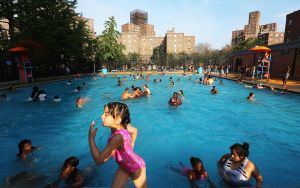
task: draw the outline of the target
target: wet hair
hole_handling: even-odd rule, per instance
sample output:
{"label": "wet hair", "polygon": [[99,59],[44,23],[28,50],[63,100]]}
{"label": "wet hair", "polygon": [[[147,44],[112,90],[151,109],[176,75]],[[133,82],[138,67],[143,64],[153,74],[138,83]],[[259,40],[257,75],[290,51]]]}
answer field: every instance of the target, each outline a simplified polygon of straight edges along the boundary
{"label": "wet hair", "polygon": [[37,86],[33,86],[31,96],[31,98],[34,98],[36,95],[37,94],[39,93],[39,87]]}
{"label": "wet hair", "polygon": [[124,91],[128,91],[129,89],[127,86]]}
{"label": "wet hair", "polygon": [[23,147],[24,149],[25,144],[31,144],[31,140],[25,139],[21,140],[18,144],[19,154],[18,152],[17,156],[21,156],[21,155],[23,151]]}
{"label": "wet hair", "polygon": [[77,158],[73,156],[72,156],[68,158],[64,161],[64,166],[63,164],[64,169],[67,165],[70,165],[72,167],[77,167],[79,163],[79,162],[78,158]]}
{"label": "wet hair", "polygon": [[183,97],[183,94],[184,96],[183,90],[179,90]]}
{"label": "wet hair", "polygon": [[60,96],[56,95],[55,94],[54,99],[59,99],[59,97]]}
{"label": "wet hair", "polygon": [[250,147],[248,143],[243,143],[242,145],[238,143],[233,144],[231,147],[230,145],[230,149],[231,151],[235,150],[239,157],[243,156],[246,157],[249,155],[249,147]]}
{"label": "wet hair", "polygon": [[202,168],[200,172],[200,174],[204,173],[205,171],[205,169],[203,163],[201,159],[195,157],[191,157],[190,160],[191,165],[193,168],[197,165],[195,164],[201,163],[202,164]]}
{"label": "wet hair", "polygon": [[253,96],[254,94],[255,93],[251,92],[250,91],[249,96]]}
{"label": "wet hair", "polygon": [[145,87],[148,88],[147,84],[144,84]]}
{"label": "wet hair", "polygon": [[107,107],[109,111],[109,113],[113,116],[114,120],[116,117],[120,117],[121,119],[121,125],[125,128],[127,129],[127,125],[131,122],[130,113],[128,107],[125,103],[115,102],[110,102],[104,106],[104,108]]}

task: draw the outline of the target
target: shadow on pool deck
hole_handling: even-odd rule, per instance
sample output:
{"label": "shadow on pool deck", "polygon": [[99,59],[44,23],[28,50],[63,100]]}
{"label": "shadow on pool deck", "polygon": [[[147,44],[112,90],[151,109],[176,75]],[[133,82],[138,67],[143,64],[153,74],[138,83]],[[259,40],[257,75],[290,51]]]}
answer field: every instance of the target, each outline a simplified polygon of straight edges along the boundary
{"label": "shadow on pool deck", "polygon": [[[266,79],[260,80],[259,78],[258,80],[252,81],[251,77],[240,77],[240,74],[236,73],[230,73],[227,77],[225,76],[221,76],[221,79],[222,78],[230,80],[236,80],[241,79],[243,83],[251,84],[262,83],[263,86],[268,87],[273,87],[274,89],[281,90],[286,90],[286,91],[300,94],[300,80],[288,80],[286,88],[283,87],[281,78],[273,78],[268,81],[267,83]],[[42,78],[37,78],[32,84],[31,82],[27,83],[22,83],[19,81],[4,82],[0,82],[0,90],[5,90],[12,86],[17,88],[18,87],[30,86],[38,84],[43,84],[51,82],[60,81],[71,79],[75,79],[76,75],[71,75],[67,76],[61,76]],[[154,74],[152,75],[158,74],[162,74],[162,72],[152,71],[145,71],[143,72],[109,72],[108,75],[115,75],[113,74],[119,75],[140,74]],[[177,71],[175,72],[165,72],[165,74],[183,74],[183,71]],[[219,74],[212,74],[212,75],[220,78]],[[195,74],[192,72],[186,72],[186,74]]]}

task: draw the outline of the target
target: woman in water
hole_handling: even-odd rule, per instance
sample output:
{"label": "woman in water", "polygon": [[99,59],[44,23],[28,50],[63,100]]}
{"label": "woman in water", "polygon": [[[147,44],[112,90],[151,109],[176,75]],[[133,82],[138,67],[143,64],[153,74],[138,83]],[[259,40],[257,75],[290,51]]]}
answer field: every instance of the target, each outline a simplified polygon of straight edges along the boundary
{"label": "woman in water", "polygon": [[221,158],[218,162],[218,164],[220,168],[220,173],[222,177],[225,181],[234,185],[242,186],[245,185],[249,185],[251,177],[254,177],[256,181],[256,187],[260,187],[262,186],[263,178],[255,164],[247,158],[249,154],[249,144],[247,143],[243,143],[242,145],[238,143],[233,144],[230,148],[231,153],[223,155]]}
{"label": "woman in water", "polygon": [[178,106],[182,104],[182,102],[180,98],[178,96],[177,92],[174,92],[172,97],[169,99],[168,104],[171,106]]}
{"label": "woman in water", "polygon": [[91,153],[97,165],[101,164],[107,161],[111,156],[115,159],[119,166],[114,178],[112,185],[113,188],[124,187],[127,183],[129,178],[132,178],[133,182],[136,187],[147,187],[146,174],[146,166],[144,160],[133,151],[132,146],[130,133],[127,129],[127,125],[130,124],[130,113],[126,104],[117,102],[111,102],[104,106],[104,112],[102,116],[102,125],[105,127],[110,128],[112,133],[108,139],[108,143],[102,151],[98,149],[94,141],[98,128],[94,128],[95,124],[94,122],[90,125],[89,136],[89,142]]}

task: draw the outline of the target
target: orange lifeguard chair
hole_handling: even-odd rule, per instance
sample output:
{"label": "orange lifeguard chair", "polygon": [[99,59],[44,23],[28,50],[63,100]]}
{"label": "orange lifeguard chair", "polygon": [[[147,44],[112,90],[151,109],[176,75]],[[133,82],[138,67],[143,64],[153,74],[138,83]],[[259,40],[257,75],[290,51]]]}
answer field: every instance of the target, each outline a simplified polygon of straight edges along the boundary
{"label": "orange lifeguard chair", "polygon": [[17,59],[19,73],[20,81],[23,82],[27,83],[30,78],[30,80],[32,83],[33,81],[32,69],[31,62],[29,60],[29,58],[24,56],[20,56],[22,57]]}

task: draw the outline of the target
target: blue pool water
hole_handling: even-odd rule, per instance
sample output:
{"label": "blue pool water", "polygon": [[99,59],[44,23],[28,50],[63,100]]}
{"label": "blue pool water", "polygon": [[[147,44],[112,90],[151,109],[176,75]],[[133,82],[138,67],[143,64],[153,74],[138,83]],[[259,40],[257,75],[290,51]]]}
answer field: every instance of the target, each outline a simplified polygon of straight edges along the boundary
{"label": "blue pool water", "polygon": [[[162,83],[149,82],[148,84],[153,94],[149,97],[126,101],[131,113],[132,123],[139,131],[134,150],[145,159],[147,166],[148,187],[189,187],[188,180],[171,170],[168,166],[179,168],[178,162],[182,162],[189,167],[189,158],[193,155],[202,159],[212,181],[219,187],[225,186],[219,177],[217,171],[216,163],[223,154],[230,152],[229,147],[236,142],[241,143],[246,142],[250,144],[250,158],[258,167],[264,178],[264,187],[300,187],[300,181],[300,104],[300,96],[293,94],[282,95],[266,90],[247,89],[241,84],[224,80],[225,86],[217,85],[220,94],[214,96],[209,93],[211,86],[198,85],[184,77],[180,76],[180,82],[176,81],[179,76],[173,75],[175,82],[175,87],[168,87],[169,76],[152,76],[151,81],[155,78],[162,78]],[[90,169],[86,184],[88,186],[95,186],[110,187],[117,165],[113,158],[103,165],[95,167],[88,145],[88,132],[90,121],[95,120],[99,128],[96,140],[99,148],[103,149],[111,131],[101,126],[100,116],[103,111],[103,107],[107,102],[118,101],[123,90],[133,84],[141,87],[146,82],[142,80],[135,81],[128,79],[122,87],[118,87],[116,78],[107,77],[94,80],[87,78],[83,80],[74,80],[71,85],[66,85],[66,82],[56,82],[45,85],[39,85],[40,89],[45,89],[50,99],[56,94],[63,98],[59,104],[51,101],[41,102],[24,102],[31,92],[31,87],[19,88],[14,93],[8,93],[11,100],[0,102],[0,151],[1,155],[0,166],[0,179],[3,180],[5,176],[15,174],[23,170],[46,176],[46,182],[55,179],[63,162],[68,156],[77,156],[80,160],[79,168],[83,170]],[[25,138],[31,139],[34,146],[42,146],[40,150],[35,151],[29,160],[21,163],[16,157],[18,141]],[[185,96],[183,100],[183,105],[177,108],[170,108],[167,103],[173,92],[183,88]],[[80,110],[75,107],[75,101],[78,96],[85,96],[92,99]],[[80,94],[71,92],[83,81],[89,84]],[[255,102],[248,102],[246,98],[250,91],[255,92]],[[134,185],[129,182],[130,188]]]}

